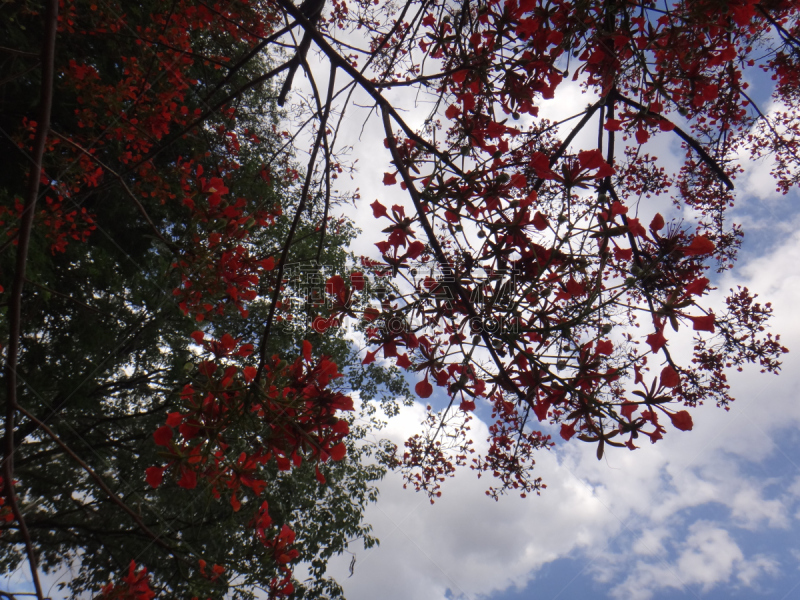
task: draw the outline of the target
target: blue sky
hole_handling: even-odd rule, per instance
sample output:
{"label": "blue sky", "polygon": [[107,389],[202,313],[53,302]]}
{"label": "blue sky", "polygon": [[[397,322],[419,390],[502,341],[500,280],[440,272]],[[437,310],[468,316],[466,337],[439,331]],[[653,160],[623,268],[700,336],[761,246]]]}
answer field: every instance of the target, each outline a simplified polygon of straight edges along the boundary
{"label": "blue sky", "polygon": [[[592,446],[565,442],[541,456],[537,469],[549,487],[540,497],[507,497],[496,503],[483,496],[484,483],[465,471],[444,486],[442,499],[431,507],[422,496],[401,488],[397,477],[391,476],[383,483],[381,500],[367,514],[383,544],[377,549],[358,553],[355,576],[342,579],[350,600],[387,597],[387,582],[393,587],[387,598],[523,600],[586,597],[643,600],[698,598],[800,598],[800,403],[796,402],[800,379],[800,322],[795,316],[795,302],[800,296],[800,242],[795,211],[787,210],[784,218],[756,231],[745,248],[738,267],[719,281],[720,290],[745,284],[775,307],[774,329],[790,349],[781,376],[764,375],[751,368],[730,378],[736,400],[729,413],[710,405],[695,410],[693,432],[670,431],[663,441],[634,451],[610,452],[598,463]],[[419,421],[421,406],[408,409],[386,432],[400,441]],[[791,204],[797,198],[765,198],[765,209],[773,202]],[[475,438],[479,441],[487,425],[478,423]]]}
{"label": "blue sky", "polygon": [[[745,225],[745,239],[736,268],[713,279],[718,290],[711,295],[711,306],[722,307],[724,292],[740,284],[774,306],[773,330],[789,349],[781,376],[766,375],[753,368],[731,375],[732,395],[737,399],[728,412],[709,405],[693,410],[693,432],[672,431],[656,445],[644,444],[638,451],[611,451],[598,463],[592,446],[578,442],[563,443],[539,456],[536,469],[548,486],[540,497],[488,499],[483,492],[490,483],[465,470],[443,486],[443,496],[432,507],[424,496],[402,489],[401,478],[391,473],[381,486],[381,499],[366,514],[382,544],[368,551],[352,547],[357,559],[353,577],[347,577],[350,555],[333,564],[332,571],[342,583],[350,600],[394,599],[547,600],[588,597],[615,600],[640,600],[765,598],[778,600],[800,598],[800,325],[795,306],[800,298],[800,198],[796,190],[786,197],[775,193],[768,163],[753,164],[744,159],[745,173],[737,179],[737,207],[730,213],[733,221]],[[379,174],[358,180],[364,202],[405,203],[398,190],[381,186],[379,176],[386,168],[389,156],[382,155],[382,137],[354,122],[352,130],[361,134],[352,140],[362,173]],[[390,423],[385,434],[400,444],[418,428],[424,408],[416,404]],[[548,117],[555,119],[577,112],[591,100],[575,89],[566,91]],[[677,166],[680,146],[669,134],[652,138],[646,150]],[[696,216],[673,209],[668,198],[641,204],[639,216],[649,220],[655,212],[692,222]],[[372,255],[377,235],[371,215],[356,215],[365,233],[355,244],[355,252]],[[487,424],[478,420],[473,429],[476,445],[484,444]],[[575,147],[591,147],[593,140],[577,137]],[[690,348],[677,342],[672,354],[686,353]]]}

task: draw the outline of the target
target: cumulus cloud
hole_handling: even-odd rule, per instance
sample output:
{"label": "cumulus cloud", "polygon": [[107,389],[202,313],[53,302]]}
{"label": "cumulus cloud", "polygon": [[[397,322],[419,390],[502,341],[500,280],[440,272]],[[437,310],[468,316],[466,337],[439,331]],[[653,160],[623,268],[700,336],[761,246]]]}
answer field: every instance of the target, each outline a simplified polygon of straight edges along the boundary
{"label": "cumulus cloud", "polygon": [[[738,540],[739,533],[763,536],[797,526],[800,477],[791,457],[797,455],[797,443],[784,433],[800,426],[800,408],[795,391],[800,380],[796,354],[788,354],[782,376],[762,375],[752,368],[731,378],[737,400],[729,413],[710,405],[694,409],[695,429],[690,433],[671,430],[664,440],[632,452],[609,452],[600,463],[587,444],[563,444],[539,455],[536,469],[548,486],[541,496],[524,499],[509,497],[494,503],[482,493],[490,483],[464,471],[443,486],[443,497],[431,506],[425,496],[405,489],[395,473],[381,484],[382,497],[366,514],[382,544],[378,548],[358,551],[355,574],[347,578],[348,556],[332,565],[351,600],[374,598],[436,600],[447,598],[491,598],[506,590],[535,584],[543,566],[566,556],[587,561],[587,574],[611,590],[608,597],[647,600],[664,590],[707,591],[722,587],[754,587],[790,569],[785,562],[792,551],[752,552]],[[800,348],[800,325],[792,311],[800,294],[800,233],[786,237],[772,253],[746,260],[741,268],[721,279],[714,301],[721,304],[724,291],[737,284],[746,285],[772,302],[775,310],[774,328],[789,347]],[[425,407],[415,404],[390,423],[385,433],[400,443],[417,429]],[[776,460],[790,470],[788,476],[765,472],[763,463]],[[485,443],[487,424],[475,420],[472,433],[478,445]]]}

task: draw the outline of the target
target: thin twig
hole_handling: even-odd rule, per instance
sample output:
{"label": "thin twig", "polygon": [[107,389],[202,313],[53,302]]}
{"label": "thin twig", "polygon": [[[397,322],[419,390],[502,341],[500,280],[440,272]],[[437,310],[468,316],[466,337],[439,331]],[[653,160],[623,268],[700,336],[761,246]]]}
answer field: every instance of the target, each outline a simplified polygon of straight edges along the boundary
{"label": "thin twig", "polygon": [[98,474],[86,463],[79,457],[75,453],[53,430],[22,407],[16,409],[32,421],[62,448],[65,453],[83,468],[86,472],[109,497],[112,501],[125,511],[136,523],[142,531],[158,545],[170,552],[170,554],[189,564],[193,564],[184,557],[177,553],[176,549],[171,546],[162,540],[160,536],[151,531],[136,512],[132,509],[110,489]]}
{"label": "thin twig", "polygon": [[710,156],[698,141],[693,138],[679,127],[661,115],[648,109],[636,101],[626,97],[616,91],[611,92],[615,98],[642,112],[644,115],[664,120],[672,124],[674,127],[673,131],[677,135],[692,148],[725,185],[730,190],[734,189],[734,185],[728,176],[715,160]]}
{"label": "thin twig", "polygon": [[308,162],[309,166],[296,213],[286,240],[275,278],[275,285],[268,315],[260,342],[259,363],[258,370],[253,382],[253,387],[258,385],[266,363],[267,353],[267,345],[281,288],[281,284],[288,254],[307,199],[318,151],[325,133],[330,112],[335,84],[336,65],[332,64],[325,108],[325,112],[321,115],[319,130]]}

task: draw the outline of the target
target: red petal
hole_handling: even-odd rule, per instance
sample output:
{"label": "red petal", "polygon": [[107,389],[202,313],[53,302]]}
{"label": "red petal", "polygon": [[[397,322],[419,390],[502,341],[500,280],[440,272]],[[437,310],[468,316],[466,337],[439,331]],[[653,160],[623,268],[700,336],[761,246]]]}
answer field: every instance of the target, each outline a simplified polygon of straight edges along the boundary
{"label": "red petal", "polygon": [[575,424],[568,424],[564,423],[561,427],[560,436],[565,440],[569,440],[575,433]]}
{"label": "red petal", "polygon": [[346,447],[344,443],[340,443],[330,448],[330,455],[333,460],[336,461],[342,460],[346,455],[347,451]]}
{"label": "red petal", "polygon": [[613,343],[608,340],[602,340],[597,343],[596,350],[598,354],[609,355],[613,352]]}
{"label": "red petal", "polygon": [[398,356],[396,362],[397,366],[407,370],[412,364],[408,357],[406,353]]}
{"label": "red petal", "polygon": [[628,212],[628,208],[618,201],[614,201],[611,206],[611,215],[625,214]]}
{"label": "red petal", "polygon": [[545,420],[547,418],[547,414],[551,404],[547,399],[541,400],[534,406],[533,410],[540,422]]}
{"label": "red petal", "polygon": [[693,323],[693,330],[698,331],[706,331],[714,333],[714,314],[698,316],[697,317],[689,316]]}
{"label": "red petal", "polygon": [[647,336],[646,341],[650,346],[653,353],[657,352],[665,345],[667,341],[660,330],[654,333]]}
{"label": "red petal", "polygon": [[631,419],[632,415],[637,411],[638,405],[634,403],[628,402],[624,402],[620,411],[623,416],[629,420]]}
{"label": "red petal", "polygon": [[163,480],[163,475],[165,468],[161,467],[157,467],[153,466],[146,469],[146,480],[149,485],[153,488],[157,488],[161,484]]}
{"label": "red petal", "polygon": [[708,279],[703,277],[696,279],[691,283],[686,286],[685,291],[686,295],[702,295],[706,288],[709,283]]}
{"label": "red petal", "polygon": [[160,427],[154,432],[153,437],[156,445],[163,446],[168,446],[170,441],[173,436],[173,432],[172,428],[166,425]]}
{"label": "red petal", "polygon": [[673,414],[670,413],[669,415],[673,425],[678,429],[684,431],[691,431],[693,427],[693,421],[691,416],[688,411],[683,410]]}
{"label": "red petal", "polygon": [[431,396],[433,389],[431,384],[426,379],[417,383],[415,387],[415,391],[420,398],[427,398]]}
{"label": "red petal", "polygon": [[177,427],[181,422],[183,418],[182,414],[179,412],[173,412],[168,414],[168,416],[166,420],[166,424],[170,427]]}
{"label": "red petal", "polygon": [[197,482],[196,475],[195,471],[183,467],[183,474],[180,480],[177,482],[179,486],[188,489],[195,489]]}
{"label": "red petal", "polygon": [[243,370],[243,374],[245,382],[249,383],[254,380],[257,373],[257,369],[252,366],[246,366]]}
{"label": "red petal", "polygon": [[532,222],[535,228],[540,231],[544,230],[548,227],[548,222],[545,216],[541,212],[537,211],[534,216]]}
{"label": "red petal", "polygon": [[643,226],[640,223],[638,219],[634,218],[628,218],[628,228],[631,233],[635,236],[645,238],[647,237],[647,233]]}
{"label": "red petal", "polygon": [[388,213],[386,207],[377,200],[370,205],[373,210],[373,214],[375,218],[379,218],[383,216],[387,216],[388,218]]}
{"label": "red petal", "polygon": [[665,223],[664,218],[658,212],[651,222],[649,227],[651,231],[658,231],[664,227]]}
{"label": "red petal", "polygon": [[680,384],[680,377],[678,373],[672,367],[668,365],[662,371],[660,377],[660,382],[661,386],[670,388],[674,388]]}
{"label": "red petal", "polygon": [[425,250],[425,245],[420,241],[413,241],[408,247],[405,255],[413,260],[417,259]]}
{"label": "red petal", "polygon": [[716,247],[706,236],[695,236],[690,245],[681,249],[685,257],[686,256],[697,256],[712,253]]}
{"label": "red petal", "polygon": [[578,160],[582,169],[590,170],[598,168],[605,164],[603,156],[600,150],[595,149],[588,151],[581,151],[578,155]]}
{"label": "red petal", "polygon": [[384,173],[383,182],[385,186],[393,185],[397,183],[396,177],[396,173]]}

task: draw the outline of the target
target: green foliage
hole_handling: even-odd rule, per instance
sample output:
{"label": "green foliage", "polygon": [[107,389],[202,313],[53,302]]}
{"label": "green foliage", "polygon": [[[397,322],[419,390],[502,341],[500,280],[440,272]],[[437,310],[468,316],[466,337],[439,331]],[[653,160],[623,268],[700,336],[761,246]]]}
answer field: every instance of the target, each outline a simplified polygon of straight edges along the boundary
{"label": "green foliage", "polygon": [[[324,336],[299,328],[275,327],[267,342],[268,353],[292,360],[305,338],[314,342],[315,354],[329,356],[346,376],[335,383],[343,391],[360,390],[364,413],[354,415],[346,460],[319,465],[327,484],[319,484],[312,461],[285,472],[268,462],[261,474],[269,484],[261,497],[243,494],[241,512],[206,489],[186,490],[168,483],[154,489],[145,482],[145,469],[161,462],[152,434],[179,405],[181,388],[190,380],[197,357],[190,334],[201,327],[210,337],[233,331],[242,342],[259,346],[275,281],[263,278],[247,319],[230,300],[221,303],[221,314],[201,322],[181,310],[174,296],[186,272],[176,268],[178,257],[195,256],[212,231],[224,232],[222,220],[203,221],[181,201],[187,189],[199,187],[198,166],[205,166],[206,177],[224,177],[231,200],[244,197],[249,213],[278,207],[291,214],[299,203],[297,183],[290,177],[291,157],[284,154],[267,86],[253,86],[230,106],[236,117],[215,111],[187,136],[175,122],[141,154],[146,173],[132,171],[125,137],[103,136],[120,119],[97,113],[95,124],[76,113],[92,103],[70,79],[70,61],[93,68],[103,86],[119,86],[134,56],[155,91],[130,103],[110,97],[106,108],[126,117],[144,113],[171,87],[150,46],[142,49],[134,32],[150,25],[153,14],[170,9],[155,1],[103,7],[124,14],[125,24],[117,33],[86,34],[104,18],[88,10],[89,2],[68,2],[61,14],[75,18],[73,30],[59,30],[51,143],[43,169],[64,184],[62,197],[46,189],[40,202],[42,220],[54,202],[84,228],[55,248],[53,229],[35,228],[28,259],[18,374],[18,404],[49,426],[65,445],[89,466],[159,539],[179,552],[171,553],[148,537],[79,464],[31,420],[20,418],[16,433],[15,472],[21,504],[41,568],[47,571],[69,566],[74,574],[65,583],[71,594],[94,593],[113,576],[126,572],[131,559],[147,566],[154,591],[190,598],[231,593],[237,598],[251,598],[280,574],[275,561],[252,534],[249,521],[257,502],[267,501],[274,524],[293,528],[300,561],[309,564],[310,581],[296,583],[295,598],[341,597],[341,588],[326,576],[326,562],[356,540],[369,547],[378,542],[362,519],[365,507],[377,497],[376,485],[386,470],[375,458],[377,446],[364,438],[380,426],[367,402],[380,401],[388,414],[409,390],[394,370],[363,366],[343,330],[332,329]],[[0,253],[0,275],[5,286],[14,270],[15,201],[24,197],[27,162],[25,120],[34,120],[40,75],[33,58],[41,43],[41,17],[28,2],[3,2],[0,8],[0,39],[21,53],[0,55],[0,154],[0,203],[8,240]],[[189,30],[194,63],[181,75],[201,83],[183,98],[189,114],[204,110],[266,69],[268,59],[256,59],[225,82],[210,59],[245,54],[249,46],[220,29]],[[320,261],[343,275],[353,262],[344,249],[357,231],[346,222],[320,236],[321,199],[309,202],[287,257],[287,263],[315,260],[321,243]],[[244,244],[253,256],[277,258],[286,241],[291,218],[279,215],[271,226],[253,226]],[[11,572],[26,558],[16,524],[7,522],[0,535],[0,570]],[[97,185],[85,185],[86,154],[65,138],[80,140],[105,167]],[[198,556],[225,567],[224,575],[214,580],[198,576]],[[240,20],[249,15],[246,3],[232,3]],[[2,305],[1,333],[8,338],[6,307]],[[241,140],[240,148],[231,149],[231,132]],[[131,197],[140,201],[152,225]]]}

